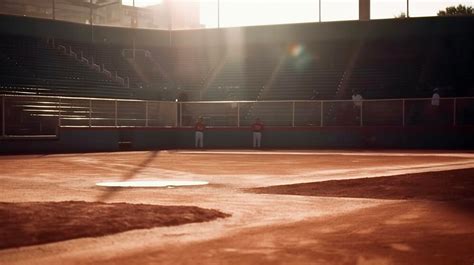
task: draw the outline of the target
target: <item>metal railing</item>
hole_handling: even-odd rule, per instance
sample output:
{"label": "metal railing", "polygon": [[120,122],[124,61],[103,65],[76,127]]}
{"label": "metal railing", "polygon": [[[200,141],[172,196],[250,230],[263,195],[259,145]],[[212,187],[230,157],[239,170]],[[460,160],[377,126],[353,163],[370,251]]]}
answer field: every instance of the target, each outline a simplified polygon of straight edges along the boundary
{"label": "metal railing", "polygon": [[474,125],[474,98],[441,98],[439,106],[433,106],[430,98],[412,98],[408,99],[374,99],[358,101],[348,100],[304,100],[282,101],[209,101],[183,102],[179,103],[179,127],[185,127],[192,126],[199,117],[203,117],[207,124],[212,127],[234,127],[249,126],[256,118],[260,118],[267,126],[298,127],[363,126],[455,126]]}
{"label": "metal railing", "polygon": [[1,95],[1,111],[2,122],[1,131],[4,138],[17,135],[57,135],[57,127],[87,127],[91,128],[104,127],[177,127],[177,102],[132,100],[97,98],[63,97],[39,96],[13,95]]}
{"label": "metal railing", "polygon": [[58,127],[192,127],[199,117],[203,117],[208,127],[247,127],[258,117],[268,126],[295,127],[366,126],[463,126],[474,125],[474,97],[466,98],[441,98],[439,106],[433,106],[430,98],[365,100],[360,101],[346,100],[305,100],[283,101],[206,101],[184,102],[131,100],[119,99],[64,97],[18,95],[0,95],[1,109],[1,136],[4,138],[17,135],[56,135]]}

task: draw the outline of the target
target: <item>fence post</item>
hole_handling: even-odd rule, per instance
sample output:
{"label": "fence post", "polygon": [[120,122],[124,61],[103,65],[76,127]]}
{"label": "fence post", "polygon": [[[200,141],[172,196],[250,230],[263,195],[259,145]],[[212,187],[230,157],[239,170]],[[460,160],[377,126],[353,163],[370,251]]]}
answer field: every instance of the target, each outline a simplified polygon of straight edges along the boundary
{"label": "fence post", "polygon": [[149,108],[149,104],[148,106],[149,102],[147,100],[145,103],[145,127],[148,127],[149,125],[149,113],[148,115]]}
{"label": "fence post", "polygon": [[453,109],[453,126],[456,126],[457,120],[456,122],[457,108],[457,98],[454,98]]}
{"label": "fence post", "polygon": [[117,104],[118,106],[118,102],[119,101],[115,100],[115,120],[114,118],[115,122],[115,127],[118,127],[118,108]]}
{"label": "fence post", "polygon": [[5,125],[6,127],[5,114],[5,96],[2,96],[2,136],[4,137],[6,136],[6,132]]}
{"label": "fence post", "polygon": [[321,105],[320,114],[320,127],[323,127],[324,126],[323,119],[324,118],[323,111],[324,108],[323,107],[324,102],[322,101],[321,100],[320,107]]}
{"label": "fence post", "polygon": [[89,127],[92,127],[92,101],[90,98],[89,103]]}
{"label": "fence post", "polygon": [[402,99],[402,127],[405,127],[405,112],[406,114],[405,108],[406,104],[405,106],[405,99]]}
{"label": "fence post", "polygon": [[61,127],[61,117],[62,119],[61,114],[61,97],[57,98],[59,99],[58,104],[58,126]]}
{"label": "fence post", "polygon": [[[177,103],[179,104],[179,118],[178,116],[179,120],[179,127],[182,127],[182,119],[183,115],[182,110],[182,102]],[[177,122],[178,124],[178,121]]]}
{"label": "fence post", "polygon": [[237,102],[237,126],[239,129],[240,125],[240,103]]}
{"label": "fence post", "polygon": [[295,127],[295,101],[293,101],[292,104],[292,127]]}

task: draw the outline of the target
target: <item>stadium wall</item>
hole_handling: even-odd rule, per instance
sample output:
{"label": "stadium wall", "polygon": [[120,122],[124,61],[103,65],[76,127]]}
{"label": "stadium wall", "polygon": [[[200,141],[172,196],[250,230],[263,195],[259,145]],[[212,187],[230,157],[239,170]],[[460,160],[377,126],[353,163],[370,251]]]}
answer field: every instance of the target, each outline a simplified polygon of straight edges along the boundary
{"label": "stadium wall", "polygon": [[169,31],[146,29],[135,30],[128,28],[101,26],[92,26],[70,22],[53,20],[36,18],[0,15],[0,33],[33,37],[46,38],[57,38],[71,41],[86,42],[106,42],[110,44],[117,44],[131,47],[134,38],[140,41],[140,44],[146,45],[163,46],[169,45]]}
{"label": "stadium wall", "polygon": [[[263,133],[262,148],[269,149],[369,149],[379,148],[396,149],[404,148],[417,149],[474,149],[474,127],[347,127],[309,128],[277,127],[268,129]],[[58,137],[53,139],[6,139],[0,140],[0,154],[37,153],[100,152],[136,150],[185,149],[194,148],[194,131],[190,128],[81,128],[61,128]],[[205,132],[204,144],[207,149],[251,149],[252,134],[248,128],[211,128]]]}

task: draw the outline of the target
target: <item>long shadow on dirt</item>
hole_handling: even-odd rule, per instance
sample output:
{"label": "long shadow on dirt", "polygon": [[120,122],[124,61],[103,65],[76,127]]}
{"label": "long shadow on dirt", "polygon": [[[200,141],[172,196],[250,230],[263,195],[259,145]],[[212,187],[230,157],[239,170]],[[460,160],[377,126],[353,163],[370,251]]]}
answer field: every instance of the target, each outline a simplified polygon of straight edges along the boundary
{"label": "long shadow on dirt", "polygon": [[[149,156],[144,159],[140,164],[136,166],[132,169],[124,174],[121,178],[120,181],[126,181],[132,179],[137,175],[139,174],[141,170],[145,169],[158,155],[160,151],[152,151],[154,152],[150,152]],[[115,195],[122,190],[123,190],[123,188],[119,188],[109,187],[103,190],[105,191],[97,198],[97,201],[106,201],[110,199]]]}

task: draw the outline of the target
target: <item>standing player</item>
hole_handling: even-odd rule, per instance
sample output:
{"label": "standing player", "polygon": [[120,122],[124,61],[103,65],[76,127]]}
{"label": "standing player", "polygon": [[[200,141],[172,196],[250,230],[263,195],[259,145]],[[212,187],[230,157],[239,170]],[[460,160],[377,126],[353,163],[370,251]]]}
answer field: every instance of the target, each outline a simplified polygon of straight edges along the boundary
{"label": "standing player", "polygon": [[433,108],[433,109],[437,109],[439,107],[440,103],[440,97],[438,88],[435,88],[433,91],[432,99],[431,100],[431,104]]}
{"label": "standing player", "polygon": [[205,125],[201,116],[196,123],[195,126],[195,148],[203,148],[203,132],[205,128]]}
{"label": "standing player", "polygon": [[253,148],[260,148],[261,146],[261,138],[264,127],[263,123],[261,122],[259,118],[257,118],[251,127],[253,132]]}
{"label": "standing player", "polygon": [[438,88],[436,88],[433,90],[433,94],[431,100],[431,118],[435,124],[438,123],[442,122],[442,117],[439,115],[441,114],[440,109],[440,97]]}
{"label": "standing player", "polygon": [[357,121],[360,121],[361,117],[361,112],[363,104],[363,98],[360,92],[355,90],[354,89],[352,97],[353,103],[353,108],[355,112],[355,117]]}

